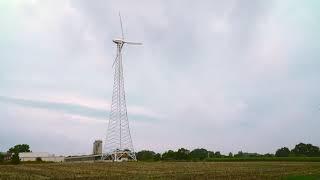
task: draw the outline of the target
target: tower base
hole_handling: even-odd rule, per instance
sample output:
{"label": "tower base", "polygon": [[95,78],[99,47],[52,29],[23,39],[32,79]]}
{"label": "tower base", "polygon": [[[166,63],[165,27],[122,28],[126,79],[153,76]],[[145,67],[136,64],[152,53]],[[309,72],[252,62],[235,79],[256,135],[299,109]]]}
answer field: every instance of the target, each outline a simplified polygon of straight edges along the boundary
{"label": "tower base", "polygon": [[137,161],[136,157],[134,152],[129,151],[125,150],[118,150],[108,153],[104,154],[101,158],[103,159],[101,160],[111,160],[115,162],[132,161]]}

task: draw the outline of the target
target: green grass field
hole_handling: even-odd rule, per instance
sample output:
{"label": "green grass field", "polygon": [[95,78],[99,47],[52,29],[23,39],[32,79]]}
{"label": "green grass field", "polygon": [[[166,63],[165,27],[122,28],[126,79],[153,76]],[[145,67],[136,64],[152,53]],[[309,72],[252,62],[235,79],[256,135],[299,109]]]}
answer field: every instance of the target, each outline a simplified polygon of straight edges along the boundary
{"label": "green grass field", "polygon": [[122,163],[49,163],[31,164],[9,165],[0,165],[0,179],[72,179],[76,178],[89,179],[159,179],[320,179],[320,162],[126,162]]}

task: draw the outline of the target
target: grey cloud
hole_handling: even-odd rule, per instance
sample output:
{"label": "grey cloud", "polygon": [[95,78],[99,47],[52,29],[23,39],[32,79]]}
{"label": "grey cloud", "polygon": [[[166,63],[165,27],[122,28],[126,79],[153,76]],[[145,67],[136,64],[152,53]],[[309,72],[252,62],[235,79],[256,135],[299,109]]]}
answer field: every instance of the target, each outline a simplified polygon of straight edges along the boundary
{"label": "grey cloud", "polygon": [[[82,116],[90,118],[105,120],[108,119],[109,115],[109,111],[107,110],[99,109],[76,104],[66,103],[53,102],[45,101],[32,100],[16,98],[0,96],[0,102],[7,104],[13,104],[25,107],[44,109],[46,110],[55,111],[68,114]],[[148,122],[157,120],[155,118],[138,115],[130,115],[131,120],[135,121],[137,121],[135,120]]]}

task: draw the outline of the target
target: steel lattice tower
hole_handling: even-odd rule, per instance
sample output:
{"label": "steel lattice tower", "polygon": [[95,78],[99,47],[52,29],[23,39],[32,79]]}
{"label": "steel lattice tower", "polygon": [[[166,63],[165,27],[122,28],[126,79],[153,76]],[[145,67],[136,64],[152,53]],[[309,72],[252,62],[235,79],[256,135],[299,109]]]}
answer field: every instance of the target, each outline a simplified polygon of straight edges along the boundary
{"label": "steel lattice tower", "polygon": [[110,116],[108,127],[106,140],[104,150],[105,150],[104,154],[103,159],[109,159],[115,161],[132,160],[136,160],[136,158],[131,137],[127,112],[125,93],[124,86],[123,68],[122,59],[122,49],[124,44],[139,45],[142,43],[137,43],[125,41],[124,40],[121,17],[119,13],[122,33],[122,39],[114,39],[113,41],[117,46],[117,54],[115,60],[113,64],[114,70],[114,79],[112,100]]}

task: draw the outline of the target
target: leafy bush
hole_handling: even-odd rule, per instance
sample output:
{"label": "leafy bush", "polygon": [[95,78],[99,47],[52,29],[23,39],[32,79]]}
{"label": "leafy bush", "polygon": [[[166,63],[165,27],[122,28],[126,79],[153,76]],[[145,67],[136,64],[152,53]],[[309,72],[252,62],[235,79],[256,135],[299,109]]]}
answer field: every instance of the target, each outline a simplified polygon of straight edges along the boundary
{"label": "leafy bush", "polygon": [[36,157],[36,162],[42,162],[42,161],[41,157]]}

